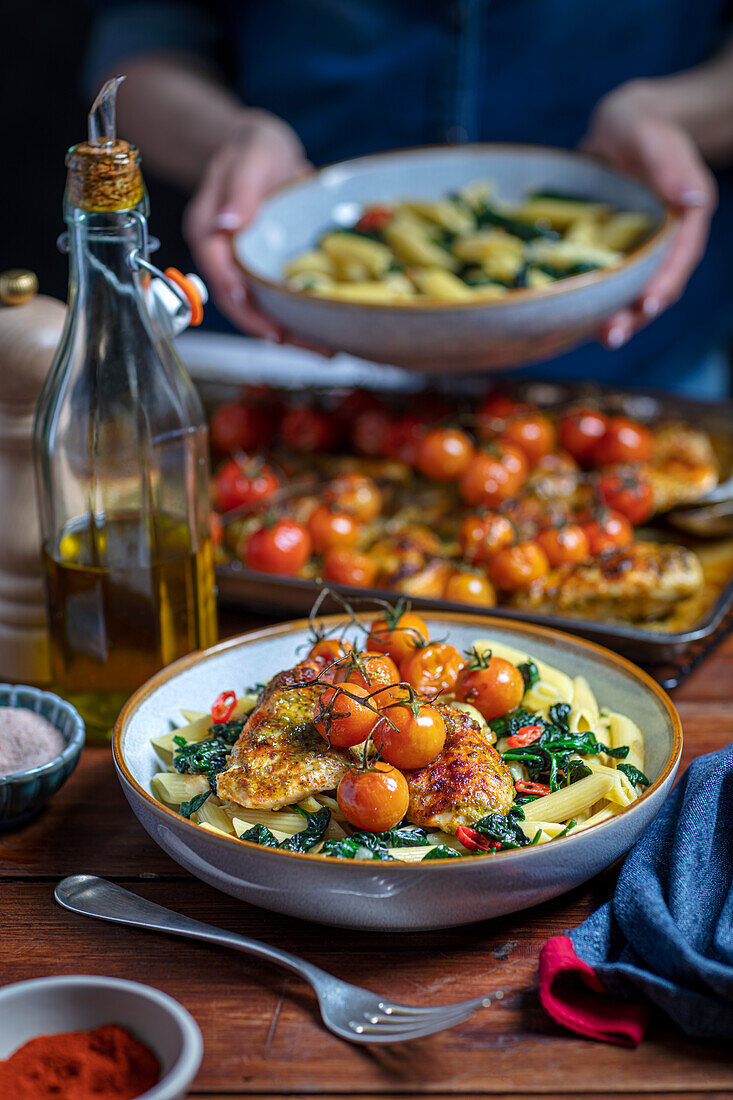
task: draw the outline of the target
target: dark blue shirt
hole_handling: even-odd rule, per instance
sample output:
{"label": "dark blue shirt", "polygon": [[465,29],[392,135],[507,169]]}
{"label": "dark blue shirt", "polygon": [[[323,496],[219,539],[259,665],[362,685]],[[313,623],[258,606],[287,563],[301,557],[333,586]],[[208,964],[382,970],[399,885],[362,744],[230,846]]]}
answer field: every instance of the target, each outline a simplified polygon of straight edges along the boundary
{"label": "dark blue shirt", "polygon": [[[600,5],[588,0],[240,0],[217,4],[108,2],[101,5],[92,40],[88,68],[90,79],[133,54],[174,49],[208,55],[228,70],[243,103],[272,111],[290,123],[303,140],[309,158],[317,165],[356,155],[414,145],[488,140],[575,146],[586,130],[592,109],[604,94],[631,78],[653,78],[689,68],[711,57],[726,35],[728,0],[618,0]],[[733,176],[719,175],[720,201],[706,254],[681,301],[616,352],[592,342],[531,372],[578,377],[720,395],[724,370],[710,371],[710,351],[721,347],[733,328],[730,270],[733,245]]]}

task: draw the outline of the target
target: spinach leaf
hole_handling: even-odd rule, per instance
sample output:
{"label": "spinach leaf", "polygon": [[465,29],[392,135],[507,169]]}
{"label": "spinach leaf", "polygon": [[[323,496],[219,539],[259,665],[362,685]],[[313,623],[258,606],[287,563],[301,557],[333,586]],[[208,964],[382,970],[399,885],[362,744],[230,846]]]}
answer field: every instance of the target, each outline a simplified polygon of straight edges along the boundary
{"label": "spinach leaf", "polygon": [[611,748],[598,741],[598,751],[606,754],[616,759],[624,760],[630,751],[630,746],[620,746],[616,748]]}
{"label": "spinach leaf", "polygon": [[650,785],[650,781],[643,772],[631,764],[622,763],[617,766],[617,770],[623,772],[634,786],[646,786]]}
{"label": "spinach leaf", "polygon": [[527,661],[517,666],[522,676],[524,683],[525,691],[529,690],[539,679],[539,674],[536,664],[532,661]]}
{"label": "spinach leaf", "polygon": [[489,722],[490,727],[495,733],[498,738],[507,737],[517,732],[522,726],[532,724],[543,724],[542,720],[536,715],[529,711],[520,707],[515,710],[509,712],[505,715]]}
{"label": "spinach leaf", "polygon": [[560,729],[565,730],[569,729],[569,719],[571,711],[571,705],[567,703],[557,703],[550,707],[549,712],[549,717],[551,722]]}
{"label": "spinach leaf", "polygon": [[426,854],[420,862],[424,862],[429,860],[457,858],[461,858],[461,854],[454,849],[444,844],[432,846],[430,851]]}
{"label": "spinach leaf", "polygon": [[319,810],[311,814],[303,810],[298,811],[306,817],[308,823],[305,829],[295,834],[291,837],[281,842],[278,846],[281,850],[296,852],[306,852],[321,840],[329,824],[331,812],[327,807],[323,807]]}
{"label": "spinach leaf", "polygon": [[201,807],[208,798],[212,792],[208,790],[195,795],[192,799],[181,803],[179,807],[179,811],[180,815],[186,818],[190,818],[192,814]]}
{"label": "spinach leaf", "polygon": [[400,847],[423,846],[428,843],[428,836],[426,830],[420,827],[407,825],[401,825],[387,832],[375,833],[358,830],[354,830],[352,836],[370,848],[384,847],[389,848]]}
{"label": "spinach leaf", "polygon": [[583,274],[598,269],[599,265],[591,262],[579,262],[562,267],[545,263],[541,263],[537,265],[541,271],[555,279],[567,278],[576,275]]}
{"label": "spinach leaf", "polygon": [[529,200],[540,199],[547,199],[571,202],[572,203],[592,203],[596,201],[586,196],[570,192],[548,188],[531,191],[528,195]]}
{"label": "spinach leaf", "polygon": [[505,815],[494,813],[488,814],[473,826],[480,834],[501,842],[501,850],[523,847],[529,845],[530,841],[519,825],[519,821],[524,819],[524,811],[519,807],[515,806]]}
{"label": "spinach leaf", "polygon": [[529,241],[537,239],[554,240],[559,239],[559,234],[554,230],[541,227],[533,223],[527,222],[502,214],[485,203],[476,212],[476,219],[478,227],[495,226],[524,241]]}
{"label": "spinach leaf", "polygon": [[393,861],[394,857],[390,856],[385,848],[371,848],[353,837],[346,837],[339,840],[329,840],[325,841],[319,854],[328,856],[332,858],[389,861]]}
{"label": "spinach leaf", "polygon": [[270,829],[261,824],[257,824],[244,833],[240,835],[239,839],[244,840],[267,847],[278,848],[279,842]]}
{"label": "spinach leaf", "polygon": [[215,724],[210,727],[209,732],[210,737],[214,737],[219,739],[232,747],[238,739],[246,722],[246,718],[237,718],[224,723]]}
{"label": "spinach leaf", "polygon": [[582,760],[576,759],[571,759],[568,763],[565,769],[565,777],[566,785],[569,785],[592,774],[592,769],[585,764]]}

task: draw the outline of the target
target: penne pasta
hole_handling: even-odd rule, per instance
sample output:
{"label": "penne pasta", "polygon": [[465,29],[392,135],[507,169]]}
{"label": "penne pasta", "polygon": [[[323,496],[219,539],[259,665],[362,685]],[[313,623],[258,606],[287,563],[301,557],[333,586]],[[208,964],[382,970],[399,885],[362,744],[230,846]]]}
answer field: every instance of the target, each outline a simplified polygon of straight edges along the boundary
{"label": "penne pasta", "polygon": [[525,819],[529,821],[566,821],[573,818],[575,814],[589,807],[600,798],[606,797],[615,784],[614,777],[604,774],[594,773],[568,786],[538,798],[524,807]]}

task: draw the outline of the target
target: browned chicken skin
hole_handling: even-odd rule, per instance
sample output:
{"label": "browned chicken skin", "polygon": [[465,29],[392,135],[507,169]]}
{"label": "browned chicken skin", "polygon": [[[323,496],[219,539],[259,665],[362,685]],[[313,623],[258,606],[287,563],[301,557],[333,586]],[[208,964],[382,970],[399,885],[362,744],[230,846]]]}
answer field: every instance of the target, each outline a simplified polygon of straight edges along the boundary
{"label": "browned chicken skin", "polygon": [[407,817],[413,824],[441,829],[453,834],[460,825],[471,825],[490,812],[507,814],[515,797],[511,772],[489,741],[476,720],[467,714],[448,705],[438,705],[445,722],[447,734],[444,747],[437,759],[425,767],[406,772],[410,798]]}

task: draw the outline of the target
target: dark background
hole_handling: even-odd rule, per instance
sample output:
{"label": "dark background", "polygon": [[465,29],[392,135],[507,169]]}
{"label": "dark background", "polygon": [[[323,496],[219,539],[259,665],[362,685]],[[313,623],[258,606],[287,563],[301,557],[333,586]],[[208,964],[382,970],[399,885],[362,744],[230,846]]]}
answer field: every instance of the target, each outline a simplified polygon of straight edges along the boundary
{"label": "dark background", "polygon": [[[68,146],[86,138],[86,116],[92,100],[82,87],[80,75],[90,21],[90,7],[79,0],[1,0],[3,16],[0,45],[0,122],[2,229],[0,240],[0,271],[13,267],[31,268],[38,275],[41,293],[66,298],[67,258],[57,251],[56,241],[63,228],[62,205],[65,182],[64,158]],[[179,226],[185,199],[180,192],[146,175],[151,204],[150,231],[163,242],[155,260],[187,270],[190,266]]]}

